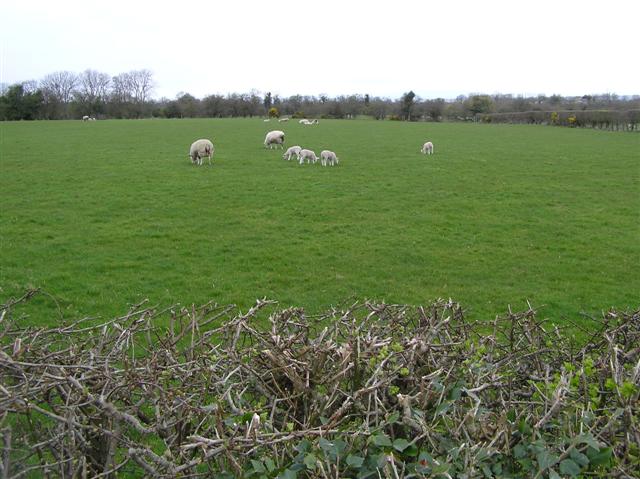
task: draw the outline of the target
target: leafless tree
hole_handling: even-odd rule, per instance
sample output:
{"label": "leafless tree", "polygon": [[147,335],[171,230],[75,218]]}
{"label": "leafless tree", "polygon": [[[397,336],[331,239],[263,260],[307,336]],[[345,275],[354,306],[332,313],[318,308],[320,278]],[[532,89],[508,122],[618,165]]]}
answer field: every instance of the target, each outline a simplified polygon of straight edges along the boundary
{"label": "leafless tree", "polygon": [[66,104],[70,103],[73,97],[74,90],[78,84],[78,77],[75,73],[68,71],[58,71],[45,76],[41,83],[41,87],[47,96],[61,103]]}
{"label": "leafless tree", "polygon": [[129,78],[134,101],[140,104],[145,102],[148,100],[153,89],[153,77],[152,72],[146,69],[128,72]]}
{"label": "leafless tree", "polygon": [[79,75],[79,87],[77,91],[79,98],[83,101],[89,103],[93,103],[106,100],[109,92],[109,88],[111,80],[108,74],[89,69],[88,69]]}
{"label": "leafless tree", "polygon": [[131,76],[131,73],[122,73],[113,77],[111,83],[112,86],[111,93],[112,100],[118,103],[125,103],[131,101],[133,98],[133,84]]}

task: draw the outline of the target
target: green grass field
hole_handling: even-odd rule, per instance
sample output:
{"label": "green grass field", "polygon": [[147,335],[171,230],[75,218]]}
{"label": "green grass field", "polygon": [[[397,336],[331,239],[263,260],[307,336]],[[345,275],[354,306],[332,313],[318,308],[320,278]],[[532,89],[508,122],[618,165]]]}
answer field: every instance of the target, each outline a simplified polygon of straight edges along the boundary
{"label": "green grass field", "polygon": [[[640,295],[640,135],[553,127],[322,120],[318,126],[266,123],[259,119],[204,120],[74,121],[1,123],[0,300],[19,295],[26,287],[41,287],[51,296],[39,296],[29,309],[32,324],[55,324],[61,315],[68,319],[84,316],[112,317],[146,297],[155,305],[214,301],[247,306],[264,296],[314,312],[358,297],[420,305],[439,297],[451,297],[465,305],[471,319],[490,319],[508,308],[523,309],[528,298],[545,316],[560,322],[611,307],[638,307]],[[268,129],[284,129],[288,146],[297,144],[319,151],[326,148],[337,151],[341,165],[333,168],[282,161],[282,151],[266,151],[261,143]],[[190,142],[202,137],[212,138],[216,147],[215,166],[192,167],[187,156]],[[427,138],[435,143],[435,156],[425,157],[418,151]]]}

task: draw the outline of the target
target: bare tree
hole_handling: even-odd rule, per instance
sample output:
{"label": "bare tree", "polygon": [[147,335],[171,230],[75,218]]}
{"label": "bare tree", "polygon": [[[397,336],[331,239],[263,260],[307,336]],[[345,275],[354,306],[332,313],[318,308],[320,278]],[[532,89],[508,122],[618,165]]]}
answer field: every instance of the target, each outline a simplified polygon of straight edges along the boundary
{"label": "bare tree", "polygon": [[133,97],[133,83],[130,73],[122,73],[113,77],[111,83],[112,84],[111,95],[112,101],[119,103],[126,103],[132,101]]}
{"label": "bare tree", "polygon": [[77,92],[79,97],[85,102],[92,103],[99,101],[104,101],[107,97],[111,80],[108,74],[89,69],[88,69],[79,75],[79,86]]}
{"label": "bare tree", "polygon": [[41,88],[52,98],[54,98],[61,103],[67,104],[71,102],[74,90],[78,84],[78,77],[75,73],[67,71],[58,71],[45,76],[41,83]]}
{"label": "bare tree", "polygon": [[148,100],[153,89],[153,76],[151,71],[146,69],[141,70],[136,70],[128,73],[130,79],[133,97],[134,101],[139,104],[145,103]]}
{"label": "bare tree", "polygon": [[74,90],[78,84],[78,77],[75,73],[67,71],[58,71],[50,74],[44,77],[40,83],[41,90],[44,96],[45,110],[45,117],[52,118],[68,118],[70,111],[69,105],[73,97]]}

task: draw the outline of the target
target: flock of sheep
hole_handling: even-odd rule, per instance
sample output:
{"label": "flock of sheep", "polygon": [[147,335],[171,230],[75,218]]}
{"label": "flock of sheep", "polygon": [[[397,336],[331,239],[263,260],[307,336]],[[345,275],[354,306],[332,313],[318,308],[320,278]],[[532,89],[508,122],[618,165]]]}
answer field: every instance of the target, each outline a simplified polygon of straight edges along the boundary
{"label": "flock of sheep", "polygon": [[[298,145],[289,147],[283,155],[283,159],[290,161],[294,156],[301,166],[305,162],[316,164],[319,158],[322,166],[333,166],[338,165],[339,159],[333,151],[327,150],[323,150],[318,158],[313,150],[305,149]],[[212,158],[214,151],[214,145],[209,139],[200,139],[191,144],[189,155],[192,163],[201,166],[205,157],[211,166]],[[264,147],[270,149],[279,147],[284,150],[285,132],[278,130],[274,130],[267,133],[264,142]],[[421,147],[421,153],[430,155],[434,153],[434,147],[432,142],[428,141]],[[310,121],[304,120],[308,124],[317,124],[317,120]]]}

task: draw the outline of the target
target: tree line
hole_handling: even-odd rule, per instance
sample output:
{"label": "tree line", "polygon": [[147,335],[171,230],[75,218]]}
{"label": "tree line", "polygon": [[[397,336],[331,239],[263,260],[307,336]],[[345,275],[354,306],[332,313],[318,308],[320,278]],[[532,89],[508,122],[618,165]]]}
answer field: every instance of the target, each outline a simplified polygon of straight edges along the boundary
{"label": "tree line", "polygon": [[37,81],[33,80],[2,87],[0,98],[0,120],[68,119],[80,118],[86,115],[99,118],[171,118],[279,116],[346,119],[367,116],[380,120],[437,121],[472,121],[549,124],[613,128],[621,125],[638,129],[640,114],[640,95],[624,96],[609,94],[576,96],[544,95],[531,96],[503,94],[477,94],[461,95],[453,99],[436,98],[432,99],[421,98],[412,91],[405,92],[399,99],[361,94],[342,95],[331,97],[325,94],[281,96],[254,90],[247,93],[210,94],[200,99],[183,91],[173,99],[152,97],[154,81],[150,70],[135,70],[113,76],[89,69],[79,74],[67,71],[54,72]]}

